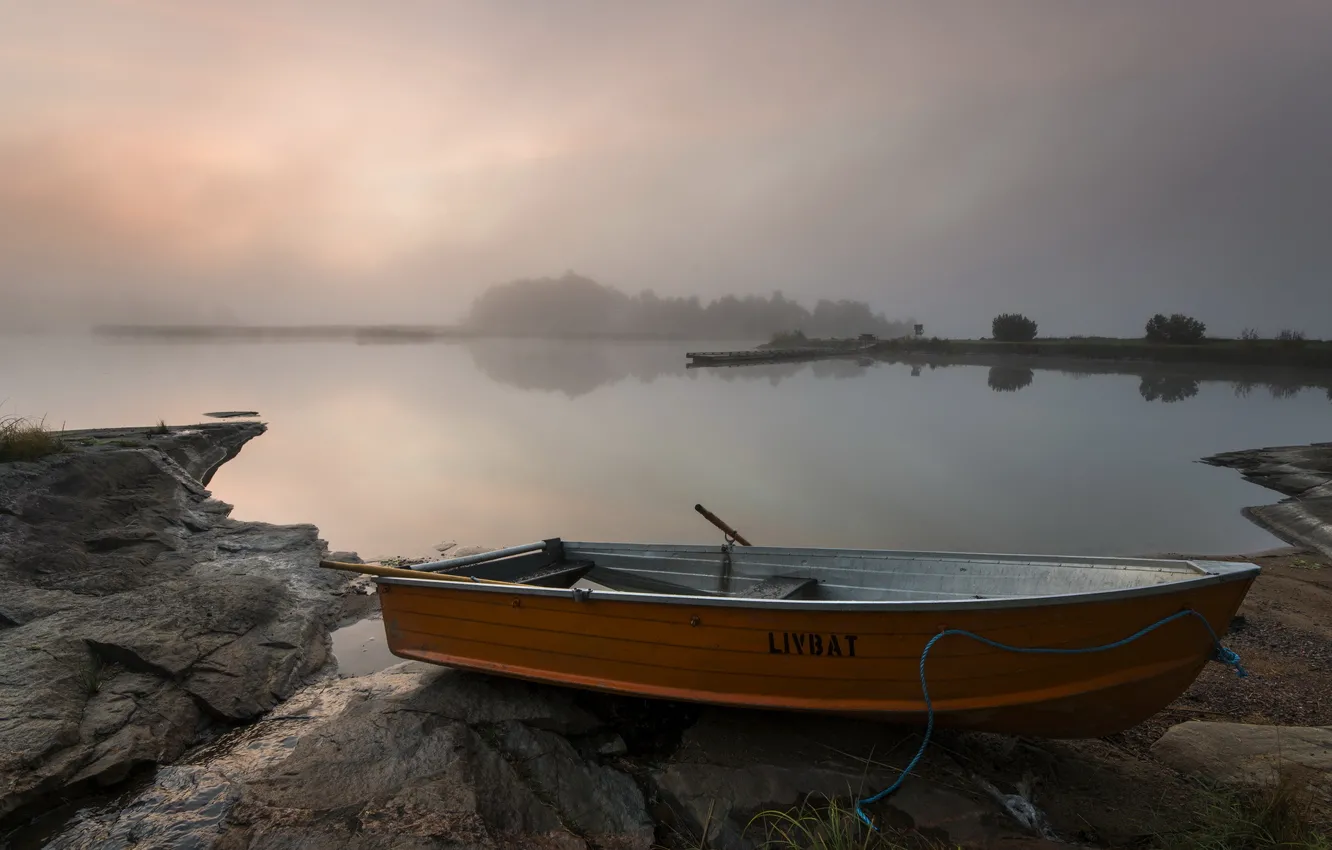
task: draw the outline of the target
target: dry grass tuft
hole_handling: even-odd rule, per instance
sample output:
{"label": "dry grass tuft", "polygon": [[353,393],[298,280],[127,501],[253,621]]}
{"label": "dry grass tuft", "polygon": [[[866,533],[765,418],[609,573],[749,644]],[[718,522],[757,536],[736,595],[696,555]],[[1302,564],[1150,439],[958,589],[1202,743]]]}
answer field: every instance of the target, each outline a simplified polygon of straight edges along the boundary
{"label": "dry grass tuft", "polygon": [[1196,822],[1188,832],[1162,841],[1163,846],[1190,850],[1332,850],[1332,835],[1316,825],[1316,807],[1304,782],[1289,774],[1282,774],[1274,783],[1260,790],[1242,791],[1220,787],[1211,789]]}
{"label": "dry grass tuft", "polygon": [[47,427],[44,420],[35,421],[21,417],[11,416],[0,418],[0,462],[23,461],[30,461],[63,451],[67,448],[60,435]]}
{"label": "dry grass tuft", "polygon": [[864,824],[858,817],[853,807],[834,799],[815,802],[811,796],[799,807],[790,811],[772,810],[758,813],[751,820],[747,829],[762,832],[756,845],[763,850],[947,850],[948,846],[915,834],[892,830],[876,831]]}

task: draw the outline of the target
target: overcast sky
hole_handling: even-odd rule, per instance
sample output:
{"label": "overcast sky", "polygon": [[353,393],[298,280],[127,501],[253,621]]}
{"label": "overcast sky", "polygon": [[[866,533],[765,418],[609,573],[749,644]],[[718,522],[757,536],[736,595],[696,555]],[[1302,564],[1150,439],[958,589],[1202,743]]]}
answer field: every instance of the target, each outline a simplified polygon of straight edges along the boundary
{"label": "overcast sky", "polygon": [[1297,327],[1332,338],[1332,3],[1327,0],[1032,0],[585,2],[579,0],[208,2],[165,0],[0,0],[0,326],[57,321],[451,321],[488,282],[575,271],[631,291],[706,295],[780,291],[801,299],[855,297],[894,317],[914,316],[938,334],[983,336],[994,313],[1014,309],[1039,320],[1042,333],[1135,333],[1152,312],[1190,311],[1219,333]]}

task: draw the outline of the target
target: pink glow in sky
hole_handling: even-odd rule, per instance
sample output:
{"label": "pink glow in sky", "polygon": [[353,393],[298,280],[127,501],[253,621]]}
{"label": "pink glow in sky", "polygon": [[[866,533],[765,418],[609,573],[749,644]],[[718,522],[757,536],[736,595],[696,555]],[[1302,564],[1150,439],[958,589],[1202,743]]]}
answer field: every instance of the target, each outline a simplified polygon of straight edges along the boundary
{"label": "pink glow in sky", "polygon": [[0,0],[0,278],[9,304],[0,325],[116,319],[291,321],[450,321],[489,282],[574,269],[626,289],[679,293],[767,292],[867,299],[880,311],[962,326],[1012,306],[1081,332],[1136,330],[1143,312],[1212,309],[1217,328],[1307,315],[1332,286],[1332,168],[1332,4],[1295,0],[1084,3],[1059,0],[798,3],[779,0],[629,4],[582,2],[168,2],[164,0]]}

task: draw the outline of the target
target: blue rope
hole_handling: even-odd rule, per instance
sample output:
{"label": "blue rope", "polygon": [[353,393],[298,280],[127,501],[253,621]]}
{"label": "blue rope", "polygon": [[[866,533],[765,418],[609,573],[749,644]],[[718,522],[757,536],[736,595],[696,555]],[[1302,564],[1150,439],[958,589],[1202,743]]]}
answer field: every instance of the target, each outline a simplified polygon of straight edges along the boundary
{"label": "blue rope", "polygon": [[925,668],[930,651],[939,640],[950,635],[960,635],[1001,650],[1026,654],[1078,654],[1102,652],[1125,646],[1167,624],[1188,616],[1197,617],[1207,629],[1214,646],[1213,660],[1234,668],[1239,677],[1246,677],[1247,673],[1241,665],[1239,655],[1232,650],[1223,646],[1215,631],[1205,617],[1193,609],[1184,609],[1144,628],[1130,636],[1105,645],[1083,648],[1017,647],[1001,643],[965,630],[948,628],[931,637],[921,654],[919,667],[922,692],[927,710],[927,722],[925,734],[919,748],[907,766],[891,786],[875,795],[857,801],[855,805],[856,815],[872,829],[877,829],[861,807],[873,804],[897,791],[920,762],[929,744],[934,726],[934,708],[928,692]]}

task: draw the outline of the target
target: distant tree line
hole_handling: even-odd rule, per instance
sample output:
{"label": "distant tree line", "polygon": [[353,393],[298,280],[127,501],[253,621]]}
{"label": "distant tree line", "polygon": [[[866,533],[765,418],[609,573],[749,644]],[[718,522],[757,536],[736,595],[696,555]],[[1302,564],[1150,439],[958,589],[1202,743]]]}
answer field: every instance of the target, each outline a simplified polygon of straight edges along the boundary
{"label": "distant tree line", "polygon": [[[1188,345],[1201,343],[1207,340],[1205,323],[1195,318],[1179,313],[1168,315],[1157,313],[1146,322],[1144,338],[1148,342],[1177,345]],[[992,338],[997,341],[1010,342],[1026,342],[1036,339],[1038,325],[1035,321],[1020,313],[1005,313],[994,317],[991,328]],[[1274,339],[1287,347],[1300,348],[1307,341],[1303,331],[1284,329]],[[1264,341],[1257,331],[1246,327],[1239,336],[1242,341],[1253,344]]]}
{"label": "distant tree line", "polygon": [[811,338],[846,337],[873,334],[884,339],[912,334],[913,323],[894,321],[872,311],[865,302],[820,300],[810,309],[776,292],[769,297],[728,295],[704,303],[697,297],[662,297],[649,290],[633,296],[574,273],[557,278],[522,279],[489,287],[473,304],[465,325],[473,330],[540,336],[650,335],[695,338],[767,339],[778,332],[799,332]]}

